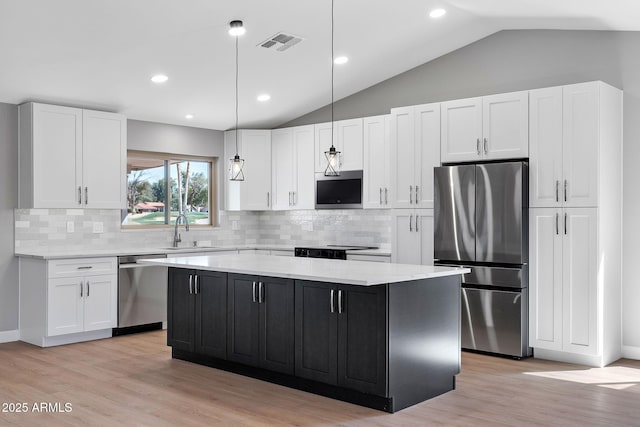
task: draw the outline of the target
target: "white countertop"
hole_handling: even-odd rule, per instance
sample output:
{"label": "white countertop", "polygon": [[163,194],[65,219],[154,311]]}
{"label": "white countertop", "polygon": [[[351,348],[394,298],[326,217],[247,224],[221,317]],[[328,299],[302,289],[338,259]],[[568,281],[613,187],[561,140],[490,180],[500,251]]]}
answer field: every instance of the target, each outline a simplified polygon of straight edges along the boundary
{"label": "white countertop", "polygon": [[425,279],[469,273],[471,269],[463,268],[370,262],[364,261],[348,261],[310,258],[276,257],[267,255],[245,254],[228,254],[222,255],[199,256],[161,259],[138,260],[142,264],[151,264],[172,267],[286,278],[366,286],[402,282],[414,280]]}
{"label": "white countertop", "polygon": [[[181,247],[177,249],[165,247],[146,247],[142,248],[134,247],[102,249],[96,249],[88,248],[82,251],[76,250],[58,250],[54,251],[33,249],[29,250],[16,250],[15,256],[48,260],[49,259],[80,258],[120,256],[134,255],[173,254],[198,253],[208,253],[215,254],[215,252],[256,249],[257,250],[278,250],[293,251],[295,246],[273,244],[275,245],[252,245],[230,246],[211,246]],[[382,256],[390,256],[390,251],[387,249],[369,249],[363,250],[346,251],[349,254],[369,255]]]}

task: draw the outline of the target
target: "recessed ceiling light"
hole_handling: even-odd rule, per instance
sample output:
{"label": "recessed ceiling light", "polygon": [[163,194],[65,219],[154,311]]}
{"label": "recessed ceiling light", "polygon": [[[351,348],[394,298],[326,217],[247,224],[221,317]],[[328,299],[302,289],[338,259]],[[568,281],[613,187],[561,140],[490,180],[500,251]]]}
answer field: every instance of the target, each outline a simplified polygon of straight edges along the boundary
{"label": "recessed ceiling light", "polygon": [[334,59],[334,63],[338,65],[344,64],[348,62],[349,60],[349,58],[345,56],[339,56],[341,57],[337,57]]}
{"label": "recessed ceiling light", "polygon": [[240,36],[244,34],[245,34],[246,30],[243,26],[243,22],[240,20],[235,20],[230,22],[229,34],[233,36]]}
{"label": "recessed ceiling light", "polygon": [[190,114],[185,115],[185,118],[188,119],[193,119],[194,117],[194,115]]}
{"label": "recessed ceiling light", "polygon": [[432,18],[439,18],[445,15],[446,14],[446,10],[441,8],[437,8],[439,9],[435,9],[430,12],[429,15]]}
{"label": "recessed ceiling light", "polygon": [[257,100],[261,102],[265,102],[269,100],[271,98],[269,94],[262,94],[257,97]]}
{"label": "recessed ceiling light", "polygon": [[152,82],[157,83],[163,83],[167,81],[168,79],[169,78],[165,75],[154,75],[151,79]]}

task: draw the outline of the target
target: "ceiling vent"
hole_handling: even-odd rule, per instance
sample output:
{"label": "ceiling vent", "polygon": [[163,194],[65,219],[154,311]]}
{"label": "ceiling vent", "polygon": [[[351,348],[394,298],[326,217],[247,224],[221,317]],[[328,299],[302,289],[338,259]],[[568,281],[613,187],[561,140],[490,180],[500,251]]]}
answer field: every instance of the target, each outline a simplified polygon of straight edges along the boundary
{"label": "ceiling vent", "polygon": [[280,32],[257,45],[269,49],[274,49],[278,51],[282,52],[292,47],[302,41],[304,38],[290,34]]}

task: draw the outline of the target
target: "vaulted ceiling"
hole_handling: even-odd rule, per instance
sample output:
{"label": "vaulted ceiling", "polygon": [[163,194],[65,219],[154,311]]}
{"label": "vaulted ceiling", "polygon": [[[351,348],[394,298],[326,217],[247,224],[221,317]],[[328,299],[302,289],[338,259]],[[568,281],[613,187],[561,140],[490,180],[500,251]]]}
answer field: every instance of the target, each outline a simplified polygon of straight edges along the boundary
{"label": "vaulted ceiling", "polygon": [[[235,39],[227,33],[229,21],[243,19],[247,32],[239,40],[239,127],[273,127],[331,103],[331,0],[238,0],[230,1],[192,0],[0,0],[0,102],[18,104],[28,100],[116,111],[135,119],[223,130],[235,126]],[[640,30],[640,2],[636,0],[379,0],[334,0],[334,56],[347,55],[349,63],[335,66],[335,99],[340,99],[503,29],[551,29]],[[259,44],[280,32],[298,36],[303,40],[285,51],[263,48]],[[447,13],[439,19],[429,18],[429,11],[443,7]],[[150,78],[162,73],[170,78],[163,84],[151,83]],[[272,95],[268,102],[260,102],[255,98],[264,92]]]}

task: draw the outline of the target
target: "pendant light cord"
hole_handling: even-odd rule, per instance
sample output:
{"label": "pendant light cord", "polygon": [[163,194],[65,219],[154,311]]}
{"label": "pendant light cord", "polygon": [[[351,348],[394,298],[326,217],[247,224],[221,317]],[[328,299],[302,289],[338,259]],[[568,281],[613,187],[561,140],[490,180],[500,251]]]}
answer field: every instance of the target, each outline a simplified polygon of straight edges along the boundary
{"label": "pendant light cord", "polygon": [[238,107],[238,83],[239,79],[238,77],[239,73],[238,46],[238,40],[239,36],[236,35],[235,38],[236,38],[235,43],[236,56],[235,85],[235,135],[236,155],[238,155]]}
{"label": "pendant light cord", "polygon": [[331,0],[331,122],[332,126],[331,141],[331,147],[334,147],[333,135],[334,121],[334,0]]}

